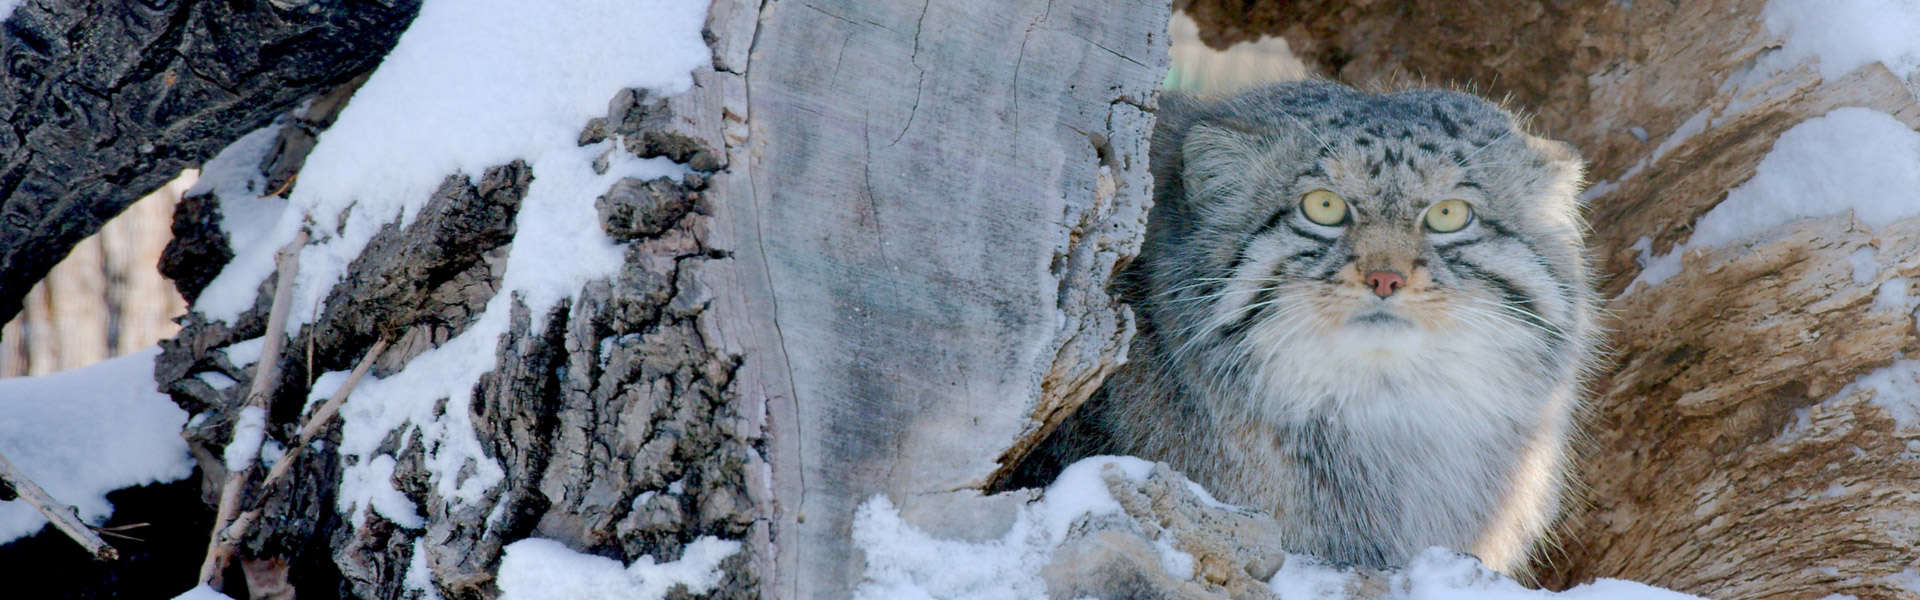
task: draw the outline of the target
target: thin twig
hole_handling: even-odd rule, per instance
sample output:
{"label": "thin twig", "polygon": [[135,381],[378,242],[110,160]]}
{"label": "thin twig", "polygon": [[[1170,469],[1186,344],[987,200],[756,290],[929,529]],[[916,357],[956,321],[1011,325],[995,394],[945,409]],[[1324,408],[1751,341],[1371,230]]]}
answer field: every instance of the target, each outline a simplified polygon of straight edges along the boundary
{"label": "thin twig", "polygon": [[[388,345],[388,341],[383,337],[375,343],[349,375],[347,380],[308,419],[299,432],[299,438],[275,464],[261,484],[260,489],[265,493],[269,491],[290,472],[292,464],[325,427],[357,384]],[[236,516],[226,528],[217,532],[216,539],[223,541],[218,551],[223,554],[222,563],[236,550],[239,541],[260,515],[264,508],[257,506]]]}
{"label": "thin twig", "polygon": [[79,519],[71,506],[57,502],[38,485],[29,479],[2,456],[0,456],[0,477],[15,489],[19,497],[35,507],[59,530],[75,541],[100,560],[116,560],[119,554]]}
{"label": "thin twig", "polygon": [[388,347],[389,342],[384,338],[377,341],[350,373],[347,380],[311,415],[300,430],[298,443],[289,448],[283,457],[278,460],[261,485],[263,489],[269,489],[288,474],[294,461],[322,431],[381,353]]}
{"label": "thin twig", "polygon": [[257,197],[263,199],[265,198],[280,196],[292,187],[298,177],[298,173],[294,173],[285,181],[274,190],[266,194]]}
{"label": "thin twig", "polygon": [[[264,411],[268,400],[277,387],[279,377],[278,368],[285,340],[286,314],[290,304],[293,282],[298,270],[298,252],[307,242],[309,235],[304,229],[276,254],[277,278],[261,353],[249,391],[241,411],[256,407]],[[240,465],[229,465],[230,471],[224,483],[214,526],[210,534],[208,550],[200,569],[198,581],[217,589],[221,588],[221,572],[233,553],[229,544],[223,552],[223,540],[220,534],[237,515],[240,501],[256,460]],[[235,435],[239,433],[240,420],[236,420]],[[257,459],[258,447],[252,449]]]}

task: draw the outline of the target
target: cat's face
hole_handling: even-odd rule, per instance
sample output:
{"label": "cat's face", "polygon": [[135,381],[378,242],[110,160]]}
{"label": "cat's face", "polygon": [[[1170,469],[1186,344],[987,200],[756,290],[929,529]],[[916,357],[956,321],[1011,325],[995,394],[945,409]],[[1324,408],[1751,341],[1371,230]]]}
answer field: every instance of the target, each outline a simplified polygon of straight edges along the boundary
{"label": "cat's face", "polygon": [[1574,195],[1580,167],[1569,151],[1521,132],[1506,114],[1477,99],[1445,91],[1382,96],[1364,95],[1302,107],[1258,106],[1230,118],[1198,121],[1183,137],[1182,212],[1191,229],[1150,241],[1158,305],[1183,327],[1171,333],[1185,351],[1205,346],[1245,349],[1253,363],[1287,363],[1285,370],[1311,369],[1313,364],[1413,366],[1463,358],[1447,354],[1496,354],[1520,363],[1577,363],[1585,357],[1559,356],[1584,346],[1587,286]]}

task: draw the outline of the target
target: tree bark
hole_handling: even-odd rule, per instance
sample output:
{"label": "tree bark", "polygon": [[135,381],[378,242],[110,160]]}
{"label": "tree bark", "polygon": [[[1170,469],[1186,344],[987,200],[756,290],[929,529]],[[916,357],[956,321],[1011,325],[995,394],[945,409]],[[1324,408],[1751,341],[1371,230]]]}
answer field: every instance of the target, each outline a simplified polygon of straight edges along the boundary
{"label": "tree bark", "polygon": [[1920,516],[1920,464],[1912,460],[1916,430],[1896,420],[1899,400],[1854,383],[1920,348],[1911,307],[1886,307],[1874,299],[1920,273],[1920,218],[1872,227],[1848,214],[1793,220],[1737,244],[1686,250],[1679,273],[1663,283],[1627,290],[1649,260],[1691,239],[1695,222],[1751,177],[1783,132],[1841,106],[1872,108],[1910,127],[1920,126],[1919,85],[1874,62],[1828,80],[1811,60],[1772,71],[1765,62],[1784,42],[1762,22],[1760,0],[1671,3],[1347,3],[1194,1],[1189,9],[1211,41],[1222,44],[1275,33],[1329,75],[1355,82],[1461,82],[1535,112],[1537,129],[1576,145],[1590,159],[1592,254],[1604,274],[1613,331],[1612,365],[1593,383],[1592,445],[1577,469],[1590,490],[1561,530],[1560,546],[1541,563],[1549,583],[1561,587],[1600,576],[1628,578],[1715,598],[1815,597],[1833,593],[1869,597],[1914,597],[1913,565],[1920,561],[1920,533],[1908,525]]}
{"label": "tree bark", "polygon": [[17,7],[0,30],[0,56],[5,57],[5,84],[0,86],[0,110],[10,126],[0,129],[0,323],[11,319],[20,310],[22,298],[76,244],[137,199],[303,100],[371,68],[395,41],[419,7],[417,0],[370,2],[343,0],[236,2],[205,0],[124,3],[93,0],[84,2],[26,2]]}

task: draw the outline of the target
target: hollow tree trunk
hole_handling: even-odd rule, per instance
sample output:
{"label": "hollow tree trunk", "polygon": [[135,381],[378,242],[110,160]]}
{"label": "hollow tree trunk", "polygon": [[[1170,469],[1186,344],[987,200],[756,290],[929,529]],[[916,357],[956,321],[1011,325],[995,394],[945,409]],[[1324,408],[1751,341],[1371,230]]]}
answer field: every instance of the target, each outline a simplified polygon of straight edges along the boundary
{"label": "hollow tree trunk", "polygon": [[[1920,430],[1912,417],[1914,370],[1903,358],[1919,348],[1910,280],[1920,273],[1920,198],[1909,189],[1892,204],[1849,211],[1849,199],[1802,186],[1790,204],[1807,218],[1778,218],[1728,237],[1725,217],[1765,213],[1742,184],[1791,172],[1813,131],[1833,131],[1840,119],[1884,125],[1877,131],[1901,140],[1920,124],[1920,77],[1872,60],[1856,66],[1807,57],[1807,41],[1792,38],[1790,14],[1763,21],[1763,11],[1785,10],[1757,0],[1695,2],[1451,3],[1236,2],[1195,0],[1189,8],[1210,41],[1222,44],[1268,33],[1285,35],[1294,49],[1333,76],[1352,81],[1463,82],[1537,113],[1536,127],[1577,146],[1589,158],[1591,253],[1605,275],[1613,333],[1611,366],[1594,382],[1593,444],[1577,469],[1590,490],[1559,536],[1563,550],[1548,557],[1549,581],[1563,586],[1599,576],[1631,578],[1719,599],[1822,596],[1915,597],[1914,565],[1920,557],[1920,463],[1911,460]],[[1903,184],[1890,172],[1861,175],[1897,191]],[[1812,148],[1844,153],[1845,144]]]}
{"label": "hollow tree trunk", "polygon": [[[420,576],[447,598],[492,598],[504,545],[529,536],[606,556],[672,560],[703,535],[746,542],[723,563],[719,597],[845,597],[863,569],[848,532],[855,505],[876,494],[891,495],[904,512],[932,516],[973,501],[999,469],[1087,396],[1115,364],[1132,331],[1131,314],[1104,290],[1108,280],[1136,251],[1149,196],[1145,143],[1166,58],[1165,5],[1070,1],[881,3],[713,0],[704,27],[713,63],[693,71],[694,89],[672,97],[611,89],[608,115],[579,125],[581,145],[613,140],[640,157],[665,156],[688,167],[685,177],[620,180],[595,200],[603,232],[625,248],[619,275],[558,293],[569,297],[547,311],[517,301],[490,370],[471,392],[475,436],[504,475],[476,499],[447,499],[415,429],[396,429],[377,451],[393,460],[388,483],[420,509],[421,523],[335,512],[346,466],[333,452],[307,452],[295,467],[297,487],[272,490],[241,555],[285,559],[301,594],[418,597]],[[304,327],[290,331],[268,437],[281,439],[321,374],[348,369],[378,337],[397,339],[373,369],[376,380],[399,377],[424,353],[469,331],[499,289],[529,185],[544,173],[517,160],[479,173],[451,174],[414,217],[371,238]],[[202,417],[188,428],[212,482],[223,477],[219,459],[251,372],[236,345],[263,334],[270,277],[252,306],[231,323],[194,312],[160,359],[157,376],[181,404]],[[188,237],[168,259],[191,299],[227,258],[218,194],[185,199],[174,230]],[[328,119],[317,102],[278,134],[316,129]],[[298,155],[243,160],[269,181]]]}

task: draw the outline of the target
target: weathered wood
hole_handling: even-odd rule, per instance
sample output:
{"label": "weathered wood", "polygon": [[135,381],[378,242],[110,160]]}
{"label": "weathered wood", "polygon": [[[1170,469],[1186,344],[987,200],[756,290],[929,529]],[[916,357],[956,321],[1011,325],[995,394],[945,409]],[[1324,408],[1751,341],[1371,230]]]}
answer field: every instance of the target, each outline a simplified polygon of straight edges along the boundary
{"label": "weathered wood", "polygon": [[739,195],[718,197],[743,253],[765,271],[766,317],[785,363],[746,363],[778,393],[767,397],[771,432],[780,598],[842,597],[860,577],[861,564],[846,538],[856,503],[883,492],[901,506],[940,500],[923,494],[986,486],[1001,465],[1044,434],[1051,418],[1077,407],[1115,364],[1132,328],[1131,316],[1103,287],[1138,247],[1149,190],[1145,144],[1156,89],[1165,72],[1166,5],[1075,1],[886,3],[840,2],[772,2],[764,10],[748,74],[751,180]]}
{"label": "weathered wood", "polygon": [[114,560],[118,558],[118,551],[109,545],[81,521],[71,506],[60,503],[10,463],[4,456],[0,456],[0,485],[6,486],[8,495],[15,495],[35,508],[45,516],[51,525],[87,550],[89,554],[100,560]]}
{"label": "weathered wood", "polygon": [[[1912,597],[1912,565],[1920,561],[1920,533],[1902,524],[1920,519],[1920,465],[1911,460],[1915,433],[1874,402],[1874,392],[1846,386],[1920,348],[1911,312],[1875,305],[1880,288],[1920,274],[1920,218],[1873,228],[1846,214],[1788,222],[1738,244],[1687,250],[1679,273],[1663,283],[1626,292],[1647,259],[1670,252],[1693,236],[1694,223],[1750,177],[1784,131],[1840,107],[1865,107],[1920,127],[1916,87],[1875,62],[1826,80],[1813,63],[1773,65],[1767,61],[1783,43],[1759,18],[1766,2],[1745,0],[1674,3],[1450,3],[1235,2],[1194,0],[1192,9],[1203,30],[1220,43],[1276,32],[1326,72],[1353,81],[1463,82],[1536,112],[1539,127],[1576,145],[1590,159],[1592,243],[1613,314],[1613,365],[1597,382],[1591,446],[1578,471],[1591,489],[1542,566],[1547,583],[1562,587],[1599,576],[1628,578],[1716,598],[1814,597],[1832,593],[1870,597]],[[1862,270],[1857,255],[1875,264]]]}

